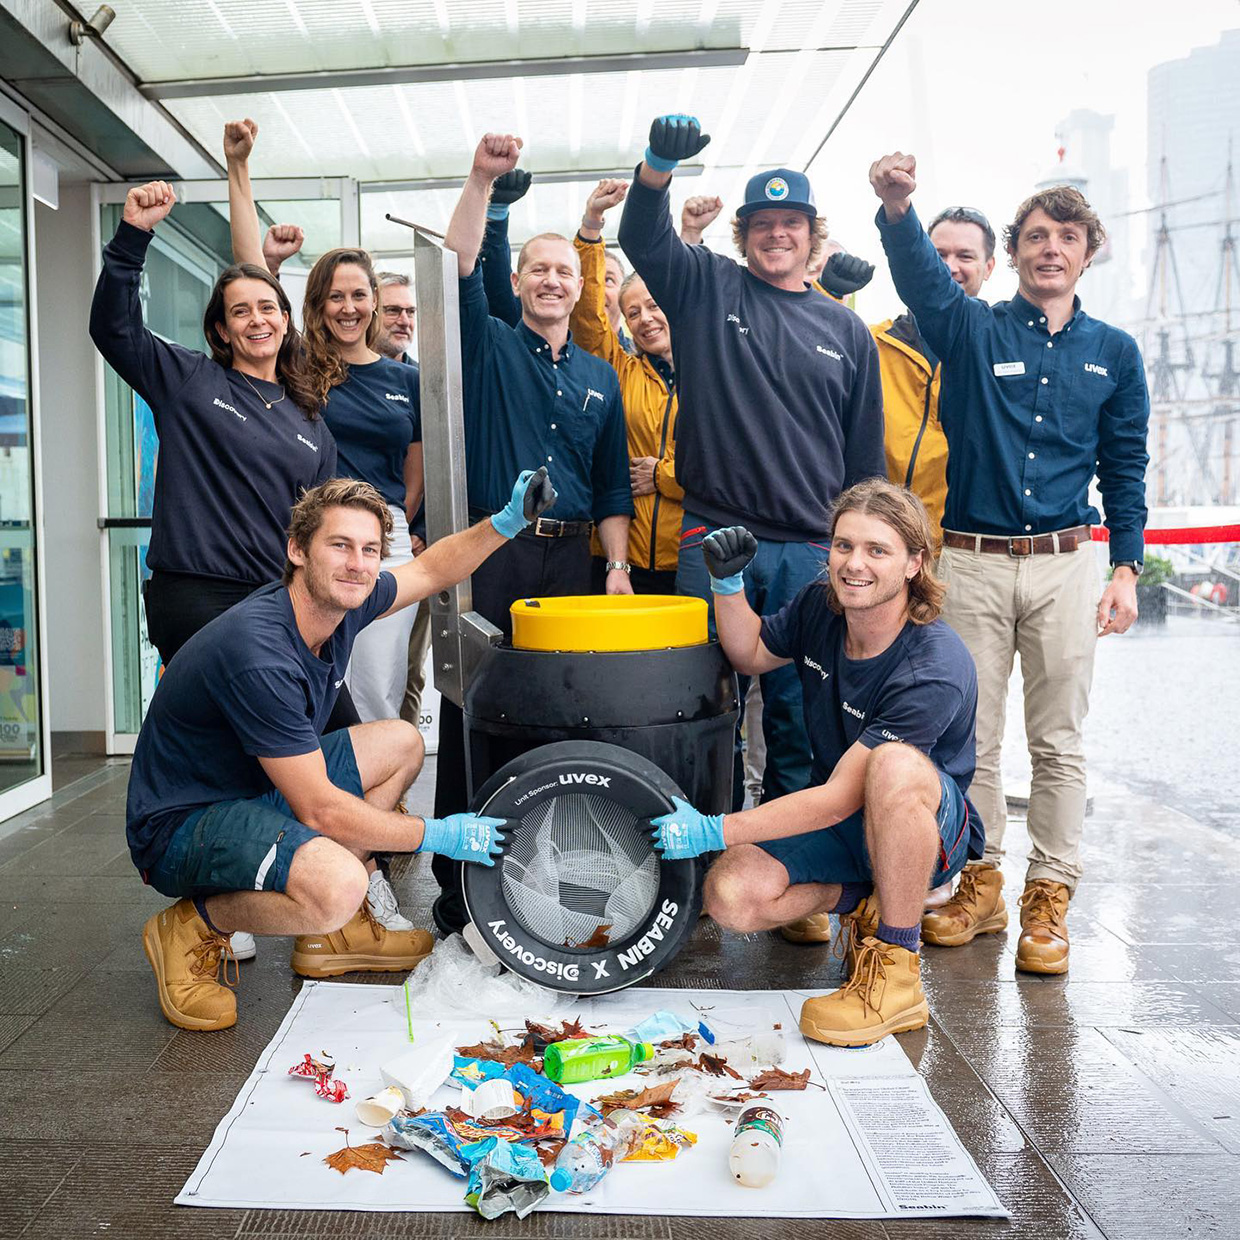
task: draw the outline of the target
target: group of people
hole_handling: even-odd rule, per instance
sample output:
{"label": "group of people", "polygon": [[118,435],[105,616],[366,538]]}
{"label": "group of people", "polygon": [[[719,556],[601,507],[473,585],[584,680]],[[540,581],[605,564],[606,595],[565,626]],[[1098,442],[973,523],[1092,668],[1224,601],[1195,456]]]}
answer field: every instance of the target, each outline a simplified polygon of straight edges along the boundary
{"label": "group of people", "polygon": [[[760,677],[765,769],[759,806],[708,816],[683,803],[651,825],[656,847],[669,859],[720,852],[706,877],[705,910],[724,927],[826,943],[834,913],[848,932],[849,981],[803,1009],[806,1036],[850,1046],[926,1023],[919,944],[958,946],[1007,925],[1000,868],[1005,813],[998,763],[1013,655],[1020,651],[1033,775],[1017,969],[1056,974],[1068,969],[1067,905],[1078,880],[1085,797],[1082,738],[1096,638],[1133,623],[1143,541],[1148,396],[1136,343],[1083,312],[1075,287],[1106,234],[1080,192],[1059,186],[1026,199],[1003,236],[1020,291],[994,306],[978,297],[995,264],[996,234],[978,210],[947,208],[924,231],[912,206],[916,161],[898,152],[871,166],[879,236],[907,313],[869,328],[842,300],[869,278],[869,265],[831,245],[808,178],[782,167],[751,177],[731,225],[741,263],[699,242],[722,202],[691,198],[675,231],[668,189],[675,167],[710,141],[694,117],[659,116],[632,181],[600,181],[573,238],[540,233],[511,258],[506,217],[530,185],[516,135],[484,136],[444,237],[457,262],[470,529],[425,547],[417,367],[408,360],[414,310],[408,279],[377,274],[363,249],[333,249],[310,269],[300,334],[275,273],[301,243],[294,225],[261,234],[246,171],[258,128],[248,120],[225,127],[235,264],[222,273],[203,319],[210,357],[161,341],[143,328],[138,290],[151,231],[175,201],[162,181],[131,191],[96,290],[91,333],[102,353],[154,409],[160,445],[146,600],[149,632],[166,664],[135,751],[127,815],[131,853],[145,880],[177,902],[143,928],[164,1014],[182,1028],[221,1029],[237,1018],[226,962],[249,948],[239,934],[297,934],[292,968],[306,976],[413,968],[432,940],[401,915],[383,865],[392,852],[432,851],[440,931],[463,927],[458,863],[492,864],[506,824],[469,813],[462,714],[443,703],[433,818],[400,812],[423,757],[409,709],[426,646],[424,598],[472,573],[474,608],[511,637],[510,604],[528,596],[673,591],[706,599],[712,627],[741,680]],[[1113,573],[1104,589],[1091,548],[1095,475],[1104,500]],[[623,205],[618,234],[631,274],[601,240],[606,213]]]}

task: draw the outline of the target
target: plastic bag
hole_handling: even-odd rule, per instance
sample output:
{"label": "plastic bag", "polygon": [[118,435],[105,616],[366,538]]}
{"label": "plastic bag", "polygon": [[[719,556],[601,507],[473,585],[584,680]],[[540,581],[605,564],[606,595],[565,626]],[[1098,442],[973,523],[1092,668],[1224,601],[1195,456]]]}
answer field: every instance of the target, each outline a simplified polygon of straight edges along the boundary
{"label": "plastic bag", "polygon": [[447,1013],[495,1018],[504,1015],[524,1017],[532,1015],[552,1016],[577,1003],[578,996],[545,988],[494,965],[485,965],[475,956],[461,936],[454,934],[436,946],[430,957],[422,962],[407,983],[409,998],[415,1014],[440,1016]]}

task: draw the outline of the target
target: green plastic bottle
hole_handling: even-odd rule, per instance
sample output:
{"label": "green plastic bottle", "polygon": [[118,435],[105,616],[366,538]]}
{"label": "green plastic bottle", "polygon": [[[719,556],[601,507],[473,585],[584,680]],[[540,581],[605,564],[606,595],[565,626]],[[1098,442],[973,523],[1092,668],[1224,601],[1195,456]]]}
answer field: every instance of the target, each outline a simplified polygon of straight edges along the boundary
{"label": "green plastic bottle", "polygon": [[573,1039],[548,1044],[544,1053],[543,1071],[547,1078],[559,1084],[571,1084],[625,1075],[636,1064],[652,1058],[654,1051],[653,1044],[641,1042],[634,1043],[621,1036],[605,1036],[595,1038]]}

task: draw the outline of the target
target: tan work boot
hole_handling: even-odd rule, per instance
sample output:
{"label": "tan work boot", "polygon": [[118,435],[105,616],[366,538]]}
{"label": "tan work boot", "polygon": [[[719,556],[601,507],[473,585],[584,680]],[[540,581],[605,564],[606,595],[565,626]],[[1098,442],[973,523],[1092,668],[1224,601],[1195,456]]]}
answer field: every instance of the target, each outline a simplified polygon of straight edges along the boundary
{"label": "tan work boot", "polygon": [[1016,958],[1016,970],[1041,974],[1062,974],[1069,968],[1069,945],[1066,917],[1071,892],[1065,884],[1049,879],[1028,880],[1020,901],[1021,934],[1018,943]]}
{"label": "tan work boot", "polygon": [[[855,956],[855,946],[863,937],[876,935],[879,919],[877,896],[872,894],[863,898],[853,912],[839,916],[840,935],[834,952],[845,959],[850,970]],[[831,941],[830,913],[820,913],[798,919],[779,928],[780,933],[787,941],[795,943],[826,943]]]}
{"label": "tan work boot", "polygon": [[848,982],[836,992],[804,1001],[800,1018],[800,1029],[804,1036],[828,1044],[847,1047],[869,1045],[890,1034],[921,1028],[928,1022],[929,1010],[920,979],[920,955],[904,948],[865,936],[857,946],[853,972]]}
{"label": "tan work boot", "polygon": [[236,1023],[236,1000],[232,990],[218,981],[221,961],[233,958],[228,938],[214,932],[200,916],[191,900],[183,899],[148,919],[143,928],[143,946],[156,977],[161,1011],[171,1023],[183,1029],[208,1031],[228,1028]]}
{"label": "tan work boot", "polygon": [[431,953],[434,941],[426,930],[388,930],[375,919],[366,900],[346,926],[328,934],[301,935],[296,938],[291,963],[293,970],[300,975],[312,978],[329,977],[355,971],[397,972],[411,970]]}
{"label": "tan work boot", "polygon": [[969,942],[979,934],[1000,932],[1008,925],[1008,916],[1002,894],[1002,873],[997,867],[983,862],[972,862],[962,870],[955,895],[945,904],[924,914],[920,925],[923,941],[939,946],[958,946]]}

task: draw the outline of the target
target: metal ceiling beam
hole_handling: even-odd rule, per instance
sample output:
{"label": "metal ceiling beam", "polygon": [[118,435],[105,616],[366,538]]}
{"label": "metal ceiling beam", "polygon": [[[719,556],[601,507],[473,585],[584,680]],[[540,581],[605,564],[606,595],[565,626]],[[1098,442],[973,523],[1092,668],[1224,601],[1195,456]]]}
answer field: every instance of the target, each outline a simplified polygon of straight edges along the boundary
{"label": "metal ceiling beam", "polygon": [[745,48],[689,49],[681,51],[447,63],[227,77],[209,77],[144,83],[138,88],[148,100],[158,100],[264,92],[327,89],[538,76],[551,76],[744,65],[749,53]]}
{"label": "metal ceiling beam", "polygon": [[[414,192],[462,188],[466,182],[466,176],[434,178],[368,181],[359,183],[359,189],[364,194],[384,192]],[[583,169],[542,172],[532,169],[536,186],[595,181],[608,178],[631,179],[633,175],[633,166],[613,169]],[[699,164],[680,164],[673,171],[673,176],[701,176],[705,167]]]}

